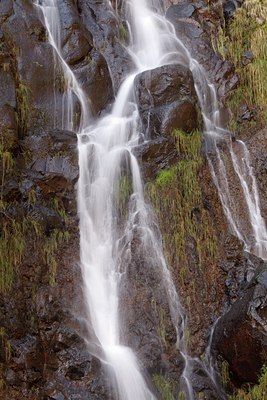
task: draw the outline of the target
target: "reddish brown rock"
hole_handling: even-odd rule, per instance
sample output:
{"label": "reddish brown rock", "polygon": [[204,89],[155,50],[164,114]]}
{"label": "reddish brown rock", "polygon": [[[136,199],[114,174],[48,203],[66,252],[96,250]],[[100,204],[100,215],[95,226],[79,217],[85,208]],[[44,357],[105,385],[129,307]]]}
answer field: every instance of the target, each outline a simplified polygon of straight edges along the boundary
{"label": "reddish brown rock", "polygon": [[198,104],[191,72],[187,68],[180,65],[167,65],[139,74],[135,79],[135,93],[144,133],[146,138],[154,138],[158,136],[169,136],[174,128],[178,128],[188,132],[200,128],[198,114]]}

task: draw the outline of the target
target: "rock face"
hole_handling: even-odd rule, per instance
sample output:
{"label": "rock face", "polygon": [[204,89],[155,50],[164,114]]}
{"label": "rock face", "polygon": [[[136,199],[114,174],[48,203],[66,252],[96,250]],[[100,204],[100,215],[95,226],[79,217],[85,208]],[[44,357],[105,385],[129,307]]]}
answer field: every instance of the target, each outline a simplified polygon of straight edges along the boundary
{"label": "rock face", "polygon": [[197,101],[193,80],[191,73],[188,69],[180,65],[168,65],[140,73],[135,79],[135,94],[143,127],[143,132],[146,138],[152,139],[158,136],[169,136],[174,128],[178,128],[183,130],[188,133],[200,127],[198,114]]}
{"label": "rock face", "polygon": [[[88,399],[88,392],[91,399],[108,398],[106,379],[99,362],[86,349],[80,325],[74,315],[77,307],[81,316],[82,300],[80,295],[79,242],[75,186],[78,178],[77,141],[75,133],[62,130],[62,97],[65,89],[61,71],[47,37],[38,9],[32,2],[22,0],[15,2],[6,0],[0,4],[0,86],[1,90],[0,109],[1,158],[0,167],[1,178],[0,231],[1,254],[0,271],[0,364],[1,398],[22,399],[66,399],[73,398]],[[77,6],[71,1],[60,2],[62,22],[61,34],[63,54],[91,99],[92,113],[96,115],[103,111],[113,99],[113,88],[106,60],[94,46],[91,34],[82,24]],[[75,109],[79,126],[79,105]]]}
{"label": "rock face", "polygon": [[214,51],[211,40],[211,28],[208,21],[213,21],[216,29],[216,21],[220,21],[222,13],[219,1],[217,9],[216,2],[214,8],[210,8],[203,2],[197,3],[189,1],[180,1],[174,4],[167,9],[166,16],[174,26],[178,37],[181,39],[192,55],[204,68],[207,72],[210,80],[217,86],[219,97],[225,97],[229,91],[236,87],[238,82],[238,78],[234,71],[233,66],[230,61],[223,61]]}
{"label": "rock face", "polygon": [[[28,1],[21,0],[16,2],[0,16],[3,21],[1,28],[4,46],[7,50],[7,59],[3,74],[6,76],[6,93],[11,97],[13,92],[13,107],[16,98],[20,135],[36,133],[44,127],[51,130],[55,126],[60,127],[62,122],[62,97],[65,89],[63,76],[57,60],[57,56],[47,41],[45,29],[40,20],[38,8]],[[62,37],[63,57],[68,53],[67,61],[73,69],[78,79],[89,93],[93,113],[97,115],[113,100],[113,89],[107,64],[101,53],[93,47],[91,35],[82,24],[77,9],[72,2],[60,2],[62,21]],[[77,103],[76,108],[78,127],[79,115],[79,107]],[[18,28],[22,34],[17,36]],[[54,60],[54,62],[47,63],[47,60]],[[52,108],[55,112],[51,113]]]}
{"label": "rock face", "polygon": [[165,168],[168,168],[173,165],[177,162],[178,154],[175,144],[174,138],[168,137],[170,138],[160,137],[153,140],[139,145],[134,148],[134,153],[139,160],[142,167],[143,175],[146,180],[150,180],[155,178],[158,172]]}
{"label": "rock face", "polygon": [[[0,398],[14,400],[104,400],[117,398],[110,388],[106,372],[85,341],[89,330],[82,322],[84,314],[79,263],[79,240],[76,195],[78,168],[76,134],[62,127],[62,98],[66,88],[57,57],[48,42],[40,11],[30,0],[0,1],[0,188]],[[183,151],[179,139],[171,133],[178,128],[188,133],[182,138],[185,143],[202,127],[192,75],[187,68],[177,64],[164,66],[142,73],[135,78],[135,94],[141,119],[140,128],[145,140],[136,145],[134,152],[142,164],[142,172],[147,187],[156,183],[161,171],[176,171],[175,181],[164,187],[159,185],[155,211],[150,228],[157,231],[156,224],[160,225],[165,249],[171,247],[169,254],[172,275],[188,317],[187,345],[190,355],[200,357],[205,350],[212,324],[226,303],[232,307],[224,319],[231,341],[227,341],[218,325],[214,348],[229,361],[237,384],[246,380],[255,381],[255,376],[247,375],[244,367],[230,357],[233,347],[237,346],[247,365],[258,368],[262,360],[260,353],[253,359],[253,346],[266,346],[264,331],[266,283],[266,269],[258,269],[255,278],[247,285],[248,278],[260,262],[243,253],[243,247],[229,232],[207,165],[202,156],[200,140],[196,160],[194,147]],[[88,0],[60,0],[62,54],[90,99],[92,115],[96,117],[108,111],[123,79],[134,67],[125,46],[130,37],[123,15],[123,1],[113,1],[113,10],[108,1]],[[123,258],[128,267],[126,280],[123,276],[121,290],[123,300],[121,310],[126,316],[121,334],[123,343],[133,348],[150,380],[163,379],[163,387],[170,385],[176,399],[183,388],[178,384],[185,360],[175,346],[176,332],[171,319],[159,267],[151,256],[145,264],[145,256],[151,250],[144,247],[141,232],[136,229],[127,245],[131,248],[132,259]],[[205,20],[206,3],[176,0],[163,0],[160,5],[169,7],[167,15],[193,54],[204,66],[210,79],[217,84],[222,97],[237,83],[230,62],[222,60],[213,52]],[[266,217],[266,141],[263,133],[250,145],[262,195],[264,212]],[[195,361],[192,366],[192,381],[195,392],[209,400],[223,398],[214,388],[202,363]],[[75,128],[79,126],[80,108],[78,101],[75,105]],[[242,353],[242,340],[248,341],[247,351]],[[130,200],[126,197],[122,214],[126,212]],[[157,387],[157,397],[162,398],[161,387]],[[198,185],[192,191],[192,181]]]}
{"label": "rock face", "polygon": [[[78,0],[78,9],[83,23],[87,30],[91,32],[97,49],[102,53],[108,62],[111,73],[114,90],[116,93],[122,81],[126,76],[134,67],[133,63],[128,53],[125,48],[128,38],[127,25],[122,22],[106,1],[99,2],[95,1]],[[114,5],[119,9],[121,8],[120,2],[116,1]]]}
{"label": "rock face", "polygon": [[214,333],[213,345],[216,350],[229,364],[230,373],[232,374],[232,380],[239,386],[246,382],[253,383],[257,383],[259,371],[266,360],[267,342],[267,305],[266,301],[267,297],[267,268],[265,264],[256,269],[254,277],[252,279],[243,290],[242,295],[232,306],[228,312],[219,320]]}

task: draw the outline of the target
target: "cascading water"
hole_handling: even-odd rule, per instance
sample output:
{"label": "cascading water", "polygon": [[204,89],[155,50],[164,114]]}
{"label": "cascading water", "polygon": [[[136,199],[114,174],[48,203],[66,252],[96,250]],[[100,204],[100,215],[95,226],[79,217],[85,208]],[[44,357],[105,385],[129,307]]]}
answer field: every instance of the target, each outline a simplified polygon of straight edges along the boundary
{"label": "cascading water", "polygon": [[[78,98],[81,109],[81,120],[78,132],[79,165],[80,173],[78,188],[78,202],[80,221],[80,245],[81,263],[84,285],[84,296],[88,314],[88,329],[91,333],[90,345],[94,352],[109,369],[119,400],[153,400],[155,397],[142,374],[138,360],[131,349],[121,344],[121,325],[123,317],[120,312],[120,283],[127,264],[120,263],[121,256],[119,243],[123,236],[125,243],[129,242],[137,229],[142,238],[142,244],[154,258],[159,266],[169,303],[171,317],[177,333],[177,346],[184,358],[185,365],[181,384],[185,387],[186,399],[191,400],[195,398],[190,376],[193,359],[187,354],[184,335],[186,318],[164,257],[161,244],[150,224],[150,212],[144,199],[143,188],[138,164],[131,150],[140,141],[140,134],[138,128],[138,113],[133,94],[134,77],[142,71],[152,69],[168,63],[179,63],[190,67],[194,77],[196,90],[202,107],[206,137],[211,139],[217,154],[217,161],[221,167],[219,177],[215,172],[214,160],[209,160],[215,183],[218,189],[226,215],[236,235],[244,242],[244,237],[232,211],[230,189],[227,185],[227,174],[217,146],[216,141],[227,133],[220,126],[216,95],[214,87],[208,83],[203,70],[177,38],[173,26],[162,16],[152,11],[151,6],[160,10],[159,1],[131,0],[127,1],[127,12],[132,40],[128,50],[136,64],[136,70],[124,80],[119,91],[111,113],[93,124],[90,118],[90,108],[87,98],[75,76],[61,55],[59,11],[55,0],[42,0],[38,6],[43,14],[49,40],[54,49],[55,57],[63,72],[66,84],[66,90],[63,96],[63,111],[62,126],[67,129],[74,130],[74,97]],[[260,226],[260,233],[254,236],[257,243],[265,242],[264,223],[260,218],[259,203],[255,180],[248,162],[244,160],[244,167],[238,167],[237,171],[246,199],[248,198],[252,226]],[[128,162],[132,184],[128,218],[122,234],[117,215],[116,197],[119,184],[123,175],[122,166],[125,160]],[[248,187],[243,183],[244,175],[248,170],[252,184]],[[232,150],[233,164],[239,165]],[[251,198],[249,193],[251,186],[254,191]],[[244,146],[244,153],[247,158],[247,151]]]}
{"label": "cascading water", "polygon": [[74,111],[75,99],[77,98],[79,101],[81,109],[81,117],[79,131],[83,128],[89,125],[90,119],[90,106],[87,97],[78,82],[74,74],[64,59],[61,53],[61,30],[59,10],[58,11],[57,0],[39,0],[36,4],[42,12],[45,24],[48,34],[49,41],[53,48],[54,53],[55,65],[57,67],[61,70],[62,75],[64,79],[64,92],[62,98],[62,129],[73,130],[75,129],[74,118]]}
{"label": "cascading water", "polygon": [[[212,176],[218,192],[226,217],[234,233],[244,245],[246,251],[251,252],[264,260],[267,260],[267,231],[265,222],[261,214],[259,194],[256,181],[250,159],[249,152],[244,142],[238,140],[232,143],[230,131],[223,131],[215,122],[213,131],[209,132],[209,136],[215,133],[212,139],[214,155],[207,156]],[[243,194],[243,209],[238,205],[234,194],[230,186],[230,179],[227,164],[232,164],[232,169]],[[222,150],[217,146],[221,142],[226,147]],[[218,137],[220,131],[224,134]]]}
{"label": "cascading water", "polygon": [[[133,17],[133,43],[130,50],[137,65],[136,71],[125,80],[120,89],[111,113],[92,126],[89,125],[90,119],[86,97],[74,75],[62,57],[60,47],[60,24],[58,7],[54,0],[43,0],[39,6],[43,14],[50,43],[54,47],[55,56],[63,72],[66,83],[66,91],[63,96],[63,127],[73,130],[73,95],[79,99],[81,106],[81,121],[78,138],[80,175],[78,193],[78,200],[80,219],[80,234],[81,262],[84,284],[84,295],[90,319],[89,330],[93,331],[96,355],[108,366],[120,399],[127,400],[151,400],[155,398],[148,387],[140,371],[137,359],[131,349],[120,344],[119,288],[122,271],[118,263],[117,244],[119,240],[119,229],[116,223],[115,191],[121,176],[121,165],[124,158],[129,156],[132,179],[133,192],[131,196],[129,217],[125,232],[129,237],[138,220],[138,228],[142,233],[142,239],[147,248],[154,251],[154,256],[158,259],[162,269],[162,274],[170,301],[171,312],[177,332],[177,343],[184,356],[185,364],[188,365],[183,335],[185,320],[180,302],[162,253],[161,246],[157,241],[153,231],[149,227],[149,217],[143,194],[143,189],[138,164],[130,149],[139,142],[139,134],[137,128],[138,113],[133,100],[133,84],[135,76],[143,70],[150,69],[160,65],[159,58],[166,59],[177,50],[177,41],[174,35],[166,36],[166,25],[168,34],[170,25],[149,10],[145,1],[129,1],[129,12]],[[192,390],[185,368],[183,376],[189,395],[188,399],[193,399]],[[151,49],[151,41],[144,41],[148,25],[153,33],[153,49]],[[142,32],[141,36],[134,37],[136,32]]]}

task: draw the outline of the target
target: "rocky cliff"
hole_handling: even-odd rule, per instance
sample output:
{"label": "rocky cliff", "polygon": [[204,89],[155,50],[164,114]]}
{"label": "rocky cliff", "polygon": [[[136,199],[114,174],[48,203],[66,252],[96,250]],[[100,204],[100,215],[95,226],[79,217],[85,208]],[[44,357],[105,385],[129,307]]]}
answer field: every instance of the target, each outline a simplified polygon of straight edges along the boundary
{"label": "rocky cliff", "polygon": [[[1,191],[0,196],[0,393],[3,399],[76,399],[105,400],[114,398],[105,370],[85,341],[84,309],[79,262],[79,237],[76,198],[78,172],[76,133],[62,129],[62,98],[65,88],[64,76],[56,61],[38,8],[29,0],[2,0],[0,4],[0,158]],[[226,389],[230,392],[245,383],[256,383],[260,369],[266,360],[267,292],[266,267],[262,260],[246,252],[229,227],[210,173],[201,132],[203,123],[191,72],[181,65],[173,64],[139,74],[135,80],[135,93],[142,129],[149,141],[136,146],[135,153],[141,164],[147,199],[154,208],[155,220],[161,232],[165,252],[188,319],[186,337],[188,352],[193,356],[202,358],[208,345],[213,324],[221,316],[215,327],[211,349],[223,369],[228,364],[229,380]],[[126,47],[129,37],[123,1],[58,0],[62,29],[62,54],[90,98],[93,120],[108,113],[122,80],[134,68]],[[151,265],[144,265],[143,248],[137,233],[131,244],[132,256],[124,289],[122,307],[126,315],[123,337],[125,344],[132,347],[141,361],[143,367],[154,383],[159,399],[177,399],[183,359],[175,347],[176,335],[162,290],[161,277],[152,258]],[[213,2],[179,1],[161,1],[168,19],[193,56],[203,66],[210,81],[214,83],[219,96],[222,114],[229,122],[229,100],[242,84],[242,72],[237,75],[233,63],[219,51],[222,29],[230,25],[235,2]],[[267,147],[265,122],[258,104],[242,104],[239,98],[239,107],[231,117],[239,123],[239,137],[246,137],[259,187],[263,217],[267,218],[266,175]],[[219,399],[205,368],[196,362],[192,375],[194,388],[202,399]],[[128,205],[127,183],[120,194],[121,219]],[[242,195],[233,178],[232,186],[238,203],[242,204]],[[74,112],[77,128],[80,120],[80,106],[77,101]],[[243,113],[254,111],[247,120]]]}

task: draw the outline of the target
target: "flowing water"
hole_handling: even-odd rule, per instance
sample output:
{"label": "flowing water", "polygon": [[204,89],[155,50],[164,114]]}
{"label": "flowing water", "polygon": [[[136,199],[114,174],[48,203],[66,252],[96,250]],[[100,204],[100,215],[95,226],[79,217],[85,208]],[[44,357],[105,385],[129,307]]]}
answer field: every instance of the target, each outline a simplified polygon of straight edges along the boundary
{"label": "flowing water", "polygon": [[[120,310],[120,285],[127,263],[121,262],[122,252],[119,243],[123,240],[126,244],[128,257],[131,249],[127,245],[137,230],[142,239],[142,246],[146,249],[149,256],[157,260],[168,300],[171,316],[177,335],[177,346],[186,362],[181,380],[188,400],[194,400],[194,393],[190,376],[193,359],[187,354],[184,335],[186,322],[186,318],[170,273],[163,255],[161,243],[151,224],[150,210],[145,201],[139,167],[132,150],[141,140],[137,107],[134,98],[134,78],[138,73],[169,63],[179,63],[190,67],[194,77],[196,90],[202,107],[206,138],[211,141],[216,149],[217,161],[220,165],[218,177],[215,171],[214,160],[209,159],[215,183],[219,191],[224,210],[234,232],[241,240],[245,240],[231,208],[231,195],[224,164],[216,143],[217,139],[228,135],[220,126],[215,89],[209,84],[201,67],[190,55],[176,35],[173,26],[162,16],[152,10],[160,10],[160,1],[128,0],[126,13],[130,29],[131,42],[128,49],[137,67],[125,80],[120,88],[110,114],[93,123],[90,114],[90,105],[85,94],[72,71],[62,57],[60,33],[60,15],[56,0],[44,0],[38,2],[38,6],[43,15],[45,25],[47,29],[49,41],[54,50],[55,64],[59,66],[64,76],[66,87],[62,101],[62,127],[70,130],[74,130],[74,106],[75,98],[79,100],[81,111],[81,120],[78,132],[78,143],[80,176],[78,186],[78,205],[80,221],[80,256],[84,287],[84,295],[88,316],[88,329],[91,333],[90,341],[95,353],[108,368],[117,395],[120,400],[152,400],[156,398],[142,373],[142,369],[133,351],[121,343],[121,328],[123,320]],[[256,183],[247,156],[247,150],[242,143],[244,156],[242,166],[231,149],[231,154],[251,214],[251,223],[255,230],[255,249],[266,240],[266,229],[263,235],[264,223],[261,218]],[[126,159],[128,163],[132,189],[130,197],[128,217],[123,230],[118,222],[118,207],[117,203],[118,189],[123,176],[123,167]],[[244,174],[250,174],[251,185],[244,184]],[[253,187],[253,195],[249,194]]]}

